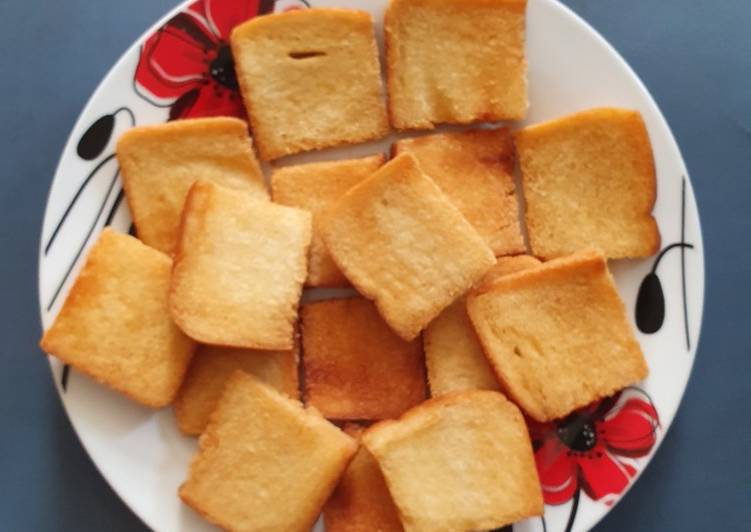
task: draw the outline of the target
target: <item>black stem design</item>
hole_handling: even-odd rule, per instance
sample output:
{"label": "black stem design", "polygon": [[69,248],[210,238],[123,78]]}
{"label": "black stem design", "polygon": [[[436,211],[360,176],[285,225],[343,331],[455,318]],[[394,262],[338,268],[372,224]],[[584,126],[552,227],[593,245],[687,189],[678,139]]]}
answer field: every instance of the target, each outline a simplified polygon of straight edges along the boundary
{"label": "black stem design", "polygon": [[124,198],[124,189],[121,188],[112,206],[104,224],[106,226],[110,225],[118,209]]}
{"label": "black stem design", "polygon": [[568,520],[565,530],[565,532],[570,532],[573,528],[574,522],[578,511],[581,489],[577,488],[574,493],[571,511]]}
{"label": "black stem design", "polygon": [[670,251],[677,248],[681,248],[683,253],[685,253],[685,248],[694,249],[694,245],[682,241],[680,242],[671,244],[662,250],[656,259],[652,269],[652,273],[655,273],[661,261],[666,254]]}
{"label": "black stem design", "polygon": [[72,271],[97,225],[102,214],[119,175],[119,168],[114,175],[111,181],[103,201],[92,224],[89,229],[74,258],[71,262],[65,274],[56,289],[47,307],[47,311],[50,311]]}
{"label": "black stem design", "polygon": [[545,517],[543,514],[540,518],[541,518],[543,528],[543,532],[547,532],[546,522]]}
{"label": "black stem design", "polygon": [[83,192],[90,182],[97,174],[101,168],[115,157],[115,154],[110,154],[99,163],[87,176],[82,183],[70,202],[56,226],[49,240],[45,247],[44,252],[45,256],[47,255],[59,232],[71,211]]}
{"label": "black stem design", "polygon": [[70,367],[68,364],[64,364],[61,376],[61,385],[63,392],[67,391],[68,380],[69,378]]}
{"label": "black stem design", "polygon": [[135,116],[133,112],[130,108],[123,106],[114,111],[112,114],[114,116],[122,112],[124,112],[129,116],[131,123],[131,127],[135,126],[136,122]]}
{"label": "black stem design", "polygon": [[686,203],[686,179],[684,175],[682,183],[682,197],[681,220],[681,261],[682,283],[683,310],[684,314],[684,325],[686,340],[687,350],[690,351],[691,347],[690,335],[688,321],[687,297],[686,278],[685,249],[690,246],[693,250],[693,246],[685,243],[685,225]]}

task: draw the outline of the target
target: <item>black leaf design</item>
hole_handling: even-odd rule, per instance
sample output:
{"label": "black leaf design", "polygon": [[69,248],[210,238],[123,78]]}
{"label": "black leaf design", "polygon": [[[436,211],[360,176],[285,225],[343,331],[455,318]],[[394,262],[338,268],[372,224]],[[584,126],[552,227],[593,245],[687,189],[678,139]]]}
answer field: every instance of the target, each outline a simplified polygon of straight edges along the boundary
{"label": "black leaf design", "polygon": [[652,334],[656,332],[662,327],[665,316],[665,300],[661,282],[656,273],[650,272],[644,279],[640,287],[636,303],[636,320],[638,328],[644,333],[648,334]]}
{"label": "black leaf design", "polygon": [[77,146],[77,152],[80,157],[85,160],[93,160],[100,156],[106,147],[112,135],[115,123],[115,114],[108,114],[102,116],[93,123],[89,127],[81,137]]}

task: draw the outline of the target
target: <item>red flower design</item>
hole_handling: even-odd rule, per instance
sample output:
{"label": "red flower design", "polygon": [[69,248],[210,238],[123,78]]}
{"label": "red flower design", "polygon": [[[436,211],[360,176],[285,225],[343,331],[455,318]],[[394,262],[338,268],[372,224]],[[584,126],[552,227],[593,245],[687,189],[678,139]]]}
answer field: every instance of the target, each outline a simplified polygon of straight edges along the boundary
{"label": "red flower design", "polygon": [[145,41],[134,77],[134,87],[139,95],[154,105],[170,108],[169,119],[223,115],[244,117],[245,113],[238,89],[231,52],[228,41],[231,30],[237,25],[257,15],[273,11],[275,0],[197,0],[184,11],[177,14]]}
{"label": "red flower design", "polygon": [[561,421],[543,424],[529,422],[530,433],[533,441],[536,461],[546,503],[552,505],[562,504],[573,498],[578,502],[578,490],[583,490],[593,501],[608,496],[605,503],[612,504],[614,497],[622,493],[637,471],[631,459],[647,456],[655,444],[659,418],[657,412],[651,401],[645,393],[635,388],[629,388],[623,392],[574,413]]}

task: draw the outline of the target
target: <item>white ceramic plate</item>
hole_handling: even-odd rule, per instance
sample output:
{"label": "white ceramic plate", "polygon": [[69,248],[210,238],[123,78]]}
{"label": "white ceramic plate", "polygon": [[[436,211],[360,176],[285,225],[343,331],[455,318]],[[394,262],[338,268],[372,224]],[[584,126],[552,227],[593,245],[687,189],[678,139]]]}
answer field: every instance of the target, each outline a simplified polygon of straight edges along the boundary
{"label": "white ceramic plate", "polygon": [[[701,323],[704,293],[704,257],[698,212],[684,163],[668,125],[647,90],[619,55],[591,27],[555,0],[529,0],[527,43],[531,108],[526,123],[534,123],[595,106],[620,106],[638,109],[644,116],[654,148],[658,178],[658,196],[655,211],[666,253],[650,260],[617,262],[610,264],[652,371],[647,381],[616,398],[582,413],[595,440],[573,434],[570,423],[532,428],[546,501],[546,517],[514,525],[514,530],[558,532],[589,529],[602,518],[634,482],[662,440],[676,412],[692,368]],[[97,234],[108,224],[127,232],[131,226],[114,155],[114,140],[129,127],[165,121],[169,118],[240,112],[225,45],[230,28],[259,11],[309,7],[302,0],[200,0],[183,4],[159,21],[124,54],[100,85],[81,114],[62,155],[50,192],[40,245],[39,288],[42,322],[49,327]],[[51,369],[64,406],[84,446],[114,490],[146,524],[157,531],[208,530],[212,528],[179,502],[176,494],[197,444],[178,432],[170,408],[153,413],[50,359]],[[377,143],[296,157],[291,162],[387,151],[392,138]],[[312,5],[360,8],[372,12],[380,28],[385,0],[312,0]]]}

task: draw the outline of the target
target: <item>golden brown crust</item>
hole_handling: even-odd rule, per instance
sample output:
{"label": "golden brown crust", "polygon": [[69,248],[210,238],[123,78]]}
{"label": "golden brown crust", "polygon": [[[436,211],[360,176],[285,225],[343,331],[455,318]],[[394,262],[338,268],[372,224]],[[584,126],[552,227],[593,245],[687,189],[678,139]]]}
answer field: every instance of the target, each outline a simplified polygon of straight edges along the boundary
{"label": "golden brown crust", "polygon": [[[426,364],[431,396],[436,397],[453,391],[478,389],[483,390],[499,390],[498,380],[484,354],[466,310],[466,298],[461,298],[446,309],[427,327],[423,335]],[[530,256],[523,255],[514,257],[501,257],[491,269],[473,289],[473,294],[486,290],[499,278],[541,264],[539,260]]]}
{"label": "golden brown crust", "polygon": [[543,514],[543,502],[530,439],[523,417],[516,407],[498,392],[473,390],[454,392],[430,400],[404,414],[397,420],[383,421],[369,428],[363,435],[363,443],[378,461],[406,531],[432,531],[479,530],[498,528],[524,518]]}
{"label": "golden brown crust", "polygon": [[176,242],[180,215],[189,188],[198,178],[246,191],[261,199],[268,198],[261,170],[254,154],[246,123],[236,118],[215,117],[172,121],[164,124],[135,127],[123,134],[118,141],[116,151],[122,174],[126,197],[139,237],[144,243],[167,253],[172,253]]}
{"label": "golden brown crust", "polygon": [[434,183],[421,171],[415,157],[404,153],[388,163],[372,176],[350,190],[326,213],[320,224],[321,234],[335,262],[360,293],[374,301],[385,320],[404,339],[413,340],[427,324],[455,299],[471,287],[495,262],[494,255],[483,239]]}
{"label": "golden brown crust", "polygon": [[177,393],[191,359],[195,346],[169,319],[167,297],[171,264],[169,257],[144,245],[136,239],[105,228],[91,251],[83,268],[54,323],[45,333],[40,343],[42,349],[98,381],[149,407],[158,408],[169,404]]}
{"label": "golden brown crust", "polygon": [[526,220],[533,254],[543,258],[563,256],[588,247],[602,248],[608,258],[646,257],[655,254],[660,248],[660,233],[652,213],[656,199],[656,176],[653,154],[647,130],[639,111],[613,108],[600,108],[585,111],[526,128],[516,133],[516,146],[519,154],[526,207]]}
{"label": "golden brown crust", "polygon": [[331,300],[302,306],[301,313],[305,376],[305,403],[317,408],[326,418],[344,420],[377,420],[395,417],[424,400],[426,395],[424,359],[420,340],[408,342],[398,337],[380,317],[373,303],[362,298]]}
{"label": "golden brown crust", "polygon": [[268,160],[303,151],[371,140],[385,136],[389,132],[372,17],[366,12],[344,9],[315,8],[256,17],[234,29],[230,37],[239,84],[251,121],[261,157]]}
{"label": "golden brown crust", "polygon": [[510,257],[499,257],[495,265],[487,272],[483,278],[473,289],[474,293],[482,292],[492,287],[497,280],[511,274],[524,270],[537,267],[543,263],[535,257],[528,255],[519,255]]}
{"label": "golden brown crust", "polygon": [[528,107],[526,74],[527,66],[524,47],[526,0],[391,0],[385,14],[384,25],[389,116],[393,127],[400,129],[433,129],[437,123],[465,124],[524,118]]}
{"label": "golden brown crust", "polygon": [[348,282],[331,258],[317,230],[320,215],[349,189],[374,173],[385,161],[385,157],[381,154],[357,159],[313,163],[279,168],[273,172],[271,183],[273,200],[278,203],[312,211],[314,231],[310,251],[307,285],[315,287],[335,287],[348,286]]}
{"label": "golden brown crust", "polygon": [[232,375],[203,435],[199,438],[199,451],[192,461],[188,477],[179,490],[180,498],[209,521],[229,530],[308,531],[317,518],[323,505],[357,449],[355,442],[313,410],[303,409],[299,402],[292,400],[247,374],[239,371]]}
{"label": "golden brown crust", "polygon": [[497,256],[518,254],[526,250],[521,233],[513,174],[514,168],[514,156],[513,139],[508,129],[501,128],[493,130],[481,129],[431,135],[398,141],[394,146],[393,154],[412,153],[417,159],[422,169],[442,190],[483,237]]}
{"label": "golden brown crust", "polygon": [[267,384],[295,399],[299,399],[298,366],[298,356],[297,349],[290,351],[268,351],[215,347],[217,346],[200,346],[193,359],[174,403],[174,411],[178,427],[185,434],[195,436],[202,433],[229,377],[238,369],[251,374]]}
{"label": "golden brown crust", "polygon": [[[403,532],[399,516],[377,462],[364,446],[360,446],[358,451],[323,510],[324,525],[327,532]],[[343,429],[346,434],[359,441],[364,427],[349,423]]]}
{"label": "golden brown crust", "polygon": [[199,181],[192,188],[186,201],[173,270],[170,293],[170,313],[179,327],[197,341],[208,344],[255,349],[282,350],[292,349],[297,310],[307,269],[307,254],[311,236],[311,216],[308,212],[256,200],[238,191],[223,188],[209,182]]}
{"label": "golden brown crust", "polygon": [[644,379],[649,371],[602,253],[598,251],[586,251],[500,278],[486,292],[470,295],[467,306],[469,315],[485,352],[504,389],[531,418],[543,422],[562,417],[577,409]]}

